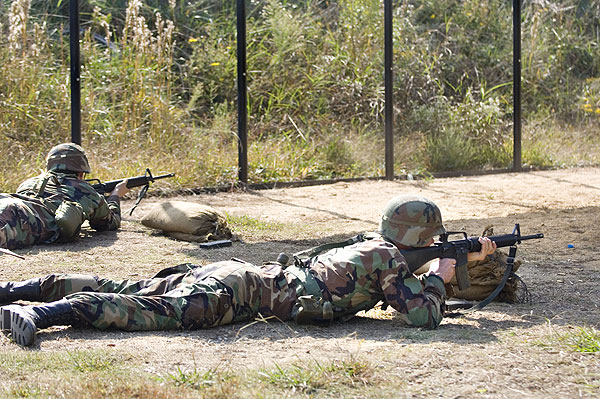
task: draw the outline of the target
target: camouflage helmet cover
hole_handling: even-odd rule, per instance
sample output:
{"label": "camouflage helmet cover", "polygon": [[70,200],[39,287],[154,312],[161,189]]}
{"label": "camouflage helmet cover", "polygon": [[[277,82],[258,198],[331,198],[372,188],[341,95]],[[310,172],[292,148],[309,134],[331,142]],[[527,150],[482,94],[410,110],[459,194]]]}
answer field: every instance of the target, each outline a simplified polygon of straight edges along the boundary
{"label": "camouflage helmet cover", "polygon": [[87,157],[82,147],[74,143],[62,143],[52,148],[49,152],[46,159],[47,164],[46,171],[65,171],[90,173],[91,171]]}
{"label": "camouflage helmet cover", "polygon": [[420,247],[427,246],[431,238],[435,236],[447,232],[443,226],[441,214],[440,210],[435,203],[428,199],[420,196],[412,195],[402,195],[394,198],[390,200],[384,209],[381,221],[379,227],[379,232],[384,236],[396,244],[400,244],[411,247]]}

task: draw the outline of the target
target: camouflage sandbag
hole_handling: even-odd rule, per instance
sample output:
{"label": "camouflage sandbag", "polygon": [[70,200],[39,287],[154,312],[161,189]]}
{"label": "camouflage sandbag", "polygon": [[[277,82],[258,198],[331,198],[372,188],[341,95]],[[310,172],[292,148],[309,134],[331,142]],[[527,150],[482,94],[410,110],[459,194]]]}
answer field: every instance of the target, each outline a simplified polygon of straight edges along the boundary
{"label": "camouflage sandbag", "polygon": [[175,239],[194,242],[204,242],[213,240],[232,239],[232,233],[228,226],[224,215],[212,207],[198,203],[182,201],[166,201],[155,205],[142,219],[141,222],[144,226],[162,231],[167,235]]}
{"label": "camouflage sandbag", "polygon": [[[499,249],[493,254],[488,256],[488,260],[473,262],[469,262],[467,265],[471,286],[467,289],[460,291],[455,277],[449,282],[448,296],[455,298],[473,301],[481,301],[488,297],[491,292],[499,285],[506,269],[506,263],[507,255]],[[513,303],[518,302],[517,295],[517,289],[519,285],[518,279],[513,278],[509,278],[505,286],[498,296],[497,300]],[[515,260],[513,268],[513,272],[517,271],[522,262]]]}

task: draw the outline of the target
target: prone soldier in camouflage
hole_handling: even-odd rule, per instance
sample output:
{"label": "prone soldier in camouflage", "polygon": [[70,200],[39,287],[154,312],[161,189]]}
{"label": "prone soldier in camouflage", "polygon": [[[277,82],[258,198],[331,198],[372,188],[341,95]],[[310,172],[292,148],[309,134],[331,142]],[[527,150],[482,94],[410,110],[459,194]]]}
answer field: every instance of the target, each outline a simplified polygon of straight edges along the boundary
{"label": "prone soldier in camouflage", "polygon": [[[444,286],[453,276],[454,259],[441,259],[431,263],[428,273],[418,277],[410,272],[400,248],[431,246],[434,236],[445,232],[438,207],[424,197],[404,196],[393,199],[385,209],[378,232],[370,234],[368,239],[322,253],[287,267],[278,262],[270,262],[259,266],[233,259],[201,267],[185,264],[163,270],[152,278],[133,282],[128,280],[117,281],[84,275],[55,274],[22,282],[0,283],[0,303],[10,303],[19,300],[50,302],[44,305],[34,306],[9,305],[0,308],[0,329],[11,331],[11,336],[18,344],[26,346],[33,344],[37,330],[54,325],[90,325],[99,329],[143,330],[198,329],[251,320],[260,313],[263,317],[275,316],[284,321],[313,322],[349,319],[360,310],[368,310],[381,300],[393,307],[404,321],[410,325],[436,328],[442,320],[446,293]],[[479,260],[494,252],[495,246],[488,238],[482,238],[482,252],[469,254],[471,260]]]}
{"label": "prone soldier in camouflage", "polygon": [[95,191],[90,184],[83,180],[85,173],[90,173],[90,168],[86,154],[79,145],[72,143],[63,143],[52,148],[48,154],[46,171],[40,175],[29,179],[22,183],[14,194],[0,194],[0,248],[13,249],[39,244],[51,243],[59,239],[69,240],[78,235],[82,223],[87,219],[91,227],[97,230],[113,230],[118,228],[121,222],[120,207],[120,198],[129,190],[126,186],[126,182],[119,186],[106,198]]}

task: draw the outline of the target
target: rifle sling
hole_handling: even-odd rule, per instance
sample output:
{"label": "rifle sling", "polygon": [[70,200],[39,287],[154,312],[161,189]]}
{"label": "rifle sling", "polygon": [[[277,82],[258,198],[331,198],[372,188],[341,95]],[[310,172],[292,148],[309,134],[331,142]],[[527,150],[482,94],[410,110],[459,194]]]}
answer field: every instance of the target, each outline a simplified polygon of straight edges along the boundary
{"label": "rifle sling", "polygon": [[467,309],[463,310],[462,313],[469,313],[480,310],[486,306],[494,300],[499,294],[505,286],[509,278],[513,273],[514,264],[517,248],[516,246],[511,246],[509,252],[506,263],[506,268],[503,276],[499,284],[489,296],[480,302]]}
{"label": "rifle sling", "polygon": [[322,253],[331,249],[343,247],[364,241],[369,238],[363,234],[359,234],[346,240],[341,242],[328,243],[299,252],[292,255],[296,258],[303,260],[307,260]]}
{"label": "rifle sling", "polygon": [[143,199],[149,188],[149,184],[146,184],[141,190],[134,205],[131,209],[129,213],[130,217],[131,216],[133,212],[137,207],[141,201]]}

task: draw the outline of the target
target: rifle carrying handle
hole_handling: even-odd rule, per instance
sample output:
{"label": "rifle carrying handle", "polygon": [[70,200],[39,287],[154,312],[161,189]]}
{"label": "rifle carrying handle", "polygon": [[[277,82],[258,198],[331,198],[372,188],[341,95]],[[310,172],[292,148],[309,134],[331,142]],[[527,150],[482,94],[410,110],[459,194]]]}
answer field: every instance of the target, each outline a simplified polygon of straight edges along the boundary
{"label": "rifle carrying handle", "polygon": [[463,264],[455,266],[455,274],[459,289],[461,291],[466,289],[470,287],[470,280],[468,274],[468,272],[467,263],[463,263]]}

